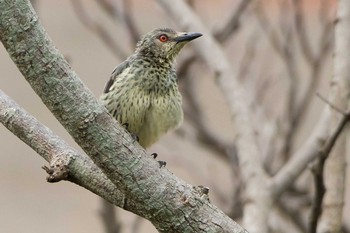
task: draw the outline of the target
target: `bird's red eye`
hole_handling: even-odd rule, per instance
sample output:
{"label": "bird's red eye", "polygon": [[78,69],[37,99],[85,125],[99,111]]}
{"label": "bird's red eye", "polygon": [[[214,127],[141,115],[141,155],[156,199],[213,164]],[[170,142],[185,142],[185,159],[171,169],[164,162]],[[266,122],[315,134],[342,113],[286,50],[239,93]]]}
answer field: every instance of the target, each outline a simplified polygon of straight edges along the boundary
{"label": "bird's red eye", "polygon": [[164,34],[163,34],[159,36],[159,40],[162,42],[164,42],[168,41],[168,36]]}

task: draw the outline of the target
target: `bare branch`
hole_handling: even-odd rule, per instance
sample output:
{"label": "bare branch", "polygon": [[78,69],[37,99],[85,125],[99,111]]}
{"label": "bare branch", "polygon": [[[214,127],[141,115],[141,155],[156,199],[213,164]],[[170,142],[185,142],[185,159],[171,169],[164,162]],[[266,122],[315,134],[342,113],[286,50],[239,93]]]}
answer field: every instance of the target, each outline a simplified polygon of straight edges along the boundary
{"label": "bare branch", "polygon": [[[213,35],[216,39],[219,42],[223,43],[238,31],[241,18],[246,11],[249,5],[249,4],[253,2],[252,0],[241,0],[237,8],[233,13],[231,17],[228,22],[227,22],[213,33]],[[191,55],[181,63],[178,67],[178,73],[181,75],[178,75],[180,78],[186,76],[189,67],[197,60],[197,56],[193,55]]]}
{"label": "bare branch", "polygon": [[300,0],[292,0],[293,4],[295,13],[295,25],[297,33],[296,32],[297,36],[299,42],[301,46],[301,50],[307,61],[311,64],[313,64],[315,59],[315,56],[312,51],[307,31],[305,27],[305,23],[304,14],[302,10],[302,1]]}
{"label": "bare branch", "polygon": [[[333,32],[332,34],[333,26],[332,21],[328,19],[327,23],[324,23],[320,41],[317,50],[317,54],[313,56],[313,61],[310,57],[306,59],[308,63],[311,68],[311,74],[309,82],[308,81],[307,86],[299,99],[301,99],[296,103],[296,107],[294,116],[294,120],[295,124],[294,125],[295,131],[298,131],[301,123],[305,118],[307,114],[309,107],[314,96],[315,91],[317,88],[321,77],[323,65],[329,56],[332,48],[333,42]],[[300,29],[297,34],[301,33],[305,33],[305,35],[300,37],[306,37],[306,33],[305,29]],[[310,46],[305,42],[300,42],[302,44],[306,44],[303,46]],[[299,40],[306,40],[306,38],[302,39]],[[304,54],[305,57],[309,55]],[[306,26],[300,26],[303,28]],[[301,0],[294,0],[299,1]],[[325,19],[322,20],[325,21]]]}
{"label": "bare branch", "polygon": [[270,224],[273,231],[273,232],[286,233],[302,233],[304,232],[293,220],[289,212],[288,212],[281,208],[276,207],[272,210]]}
{"label": "bare branch", "polygon": [[241,0],[237,8],[234,10],[232,15],[228,21],[222,26],[214,32],[214,36],[218,41],[219,42],[223,42],[225,41],[240,28],[240,21],[242,16],[246,11],[247,7],[254,1],[250,0]]}
{"label": "bare branch", "polygon": [[326,160],[326,156],[318,159],[312,169],[311,169],[313,174],[315,191],[310,212],[309,221],[309,232],[312,233],[316,233],[318,220],[321,215],[322,211],[322,203],[324,195],[326,191],[324,183],[323,178],[324,165]]}
{"label": "bare branch", "polygon": [[259,4],[255,9],[255,13],[258,22],[263,31],[269,39],[269,41],[272,47],[276,52],[279,56],[280,55],[283,59],[288,57],[288,55],[285,50],[284,45],[279,37],[277,33],[272,27],[270,22],[262,5],[263,4]]}
{"label": "bare branch", "polygon": [[116,20],[122,18],[122,14],[121,11],[118,6],[116,0],[96,0],[96,4],[97,2],[103,10],[113,19]]}
{"label": "bare branch", "polygon": [[337,139],[347,124],[350,120],[350,112],[348,111],[342,118],[340,122],[339,122],[337,126],[331,134],[329,139],[327,141],[323,148],[320,152],[323,158],[324,157],[328,156],[332,149]]}
{"label": "bare branch", "polygon": [[293,155],[291,158],[280,170],[273,178],[273,182],[272,189],[275,196],[279,196],[283,192],[289,187],[290,187],[299,175],[307,168],[308,164],[319,156],[319,150],[324,144],[328,137],[328,125],[330,118],[330,113],[326,108],[321,114],[319,121],[314,128],[314,130],[304,145],[299,148]]}
{"label": "bare branch", "polygon": [[[300,210],[305,204],[303,203],[295,205],[294,203],[292,204],[293,208],[289,205],[286,203],[290,203],[290,197],[283,196],[277,200],[276,206],[277,210],[282,212],[282,214],[289,215],[285,217],[288,218],[290,222],[292,222],[295,227],[296,228],[301,232],[307,232],[307,227],[304,223],[304,216],[300,214]],[[299,198],[299,200],[303,200],[303,197]]]}
{"label": "bare branch", "polygon": [[[268,209],[271,200],[267,194],[270,190],[266,187],[269,183],[268,177],[263,169],[255,137],[255,131],[251,123],[251,115],[250,107],[253,101],[251,96],[246,91],[233,74],[236,74],[232,69],[232,65],[228,63],[228,60],[224,53],[209,31],[195,14],[190,9],[183,0],[172,1],[168,0],[157,0],[182,29],[191,31],[198,30],[207,36],[205,36],[192,45],[196,52],[217,75],[218,84],[222,91],[228,103],[236,129],[239,134],[237,141],[237,149],[242,172],[242,177],[246,185],[246,194],[250,202],[245,205],[244,224],[250,232],[259,232],[263,233],[268,231],[267,223]],[[264,191],[264,195],[257,196],[255,190],[259,190],[260,194]]]}
{"label": "bare branch", "polygon": [[315,198],[314,196],[310,217],[310,233],[316,233],[318,220],[321,215],[322,211],[322,203],[324,195],[326,191],[324,181],[324,168],[326,160],[328,157],[338,138],[343,130],[350,120],[350,111],[348,111],[342,118],[337,127],[333,132],[320,152],[320,156],[316,164],[313,169],[314,176],[315,190]]}
{"label": "bare branch", "polygon": [[198,232],[205,227],[208,231],[247,232],[216,207],[208,201],[208,196],[200,189],[188,184],[176,177],[165,168],[159,168],[159,164],[140,147],[131,136],[108,112],[82,82],[57,50],[41,25],[37,16],[26,0],[1,2],[0,39],[8,53],[28,82],[50,110],[76,141],[103,172],[128,198],[123,204],[124,208],[150,220],[159,232],[182,232],[191,231]]}
{"label": "bare branch", "polygon": [[[0,89],[0,122],[9,130],[17,136],[34,150],[50,164],[50,169],[54,169],[63,162],[67,168],[68,176],[66,179],[83,187],[97,194],[118,206],[123,207],[125,197],[107,177],[102,172],[88,157],[78,152],[70,146],[46,127],[20,107],[3,92]],[[52,174],[49,176],[50,182],[58,182],[62,177],[57,177]]]}
{"label": "bare branch", "polygon": [[105,12],[115,21],[118,20],[122,21],[130,37],[134,44],[136,44],[139,39],[140,35],[139,31],[133,17],[132,16],[132,10],[131,12],[132,5],[132,1],[128,0],[130,1],[125,0],[119,1],[120,5],[119,8],[116,1],[114,0],[97,0],[96,2],[100,5]]}
{"label": "bare branch", "polygon": [[333,104],[348,112],[342,116],[337,112],[332,113],[330,126],[335,128],[333,136],[325,146],[323,156],[328,157],[324,166],[323,177],[325,186],[327,191],[324,197],[322,207],[323,211],[317,227],[317,232],[325,233],[326,232],[340,232],[342,227],[343,212],[345,192],[346,162],[347,143],[349,140],[349,131],[347,130],[345,134],[340,135],[342,131],[342,127],[345,127],[350,119],[350,107],[349,103],[350,89],[350,83],[349,79],[350,69],[350,61],[348,56],[348,52],[350,48],[349,35],[350,37],[350,1],[339,0],[337,6],[337,23],[335,27],[334,70],[331,85],[330,99]]}
{"label": "bare branch", "polygon": [[317,96],[328,105],[334,110],[339,113],[345,116],[347,113],[343,110],[339,108],[339,107],[332,103],[324,97],[319,93],[316,93]]}
{"label": "bare branch", "polygon": [[[323,143],[324,138],[327,134],[325,130],[321,125],[324,125],[324,122],[328,117],[324,110],[323,117],[317,125],[316,130],[305,145],[293,157],[281,170],[274,178],[274,188],[275,195],[280,195],[282,191],[294,181],[302,171],[306,168],[308,163],[318,157],[323,157],[328,156],[336,141],[341,132],[343,131],[346,125],[350,120],[350,113],[348,112],[343,117],[336,127],[332,132],[327,140]],[[323,148],[320,151],[319,148]]]}
{"label": "bare branch", "polygon": [[137,43],[140,37],[140,33],[135,22],[133,17],[132,16],[132,11],[131,13],[132,5],[132,1],[128,0],[123,0],[123,7],[124,5],[123,12],[123,18],[126,25],[126,27],[132,40],[134,43],[135,44]]}
{"label": "bare branch", "polygon": [[183,80],[184,84],[182,89],[184,97],[186,97],[187,103],[191,112],[186,115],[190,116],[186,119],[190,120],[191,124],[197,129],[198,133],[198,138],[197,136],[198,141],[213,149],[218,152],[218,155],[222,156],[226,159],[228,159],[227,153],[229,149],[228,148],[232,145],[227,145],[222,142],[216,137],[213,134],[208,128],[203,116],[202,111],[198,102],[196,93],[194,89],[195,85],[194,84],[195,80],[190,77]]}
{"label": "bare branch", "polygon": [[[221,155],[228,159],[231,155],[227,155],[227,151],[233,151],[230,149],[231,145],[226,145],[219,140],[209,132],[203,119],[199,117],[201,119],[197,119],[198,116],[203,116],[202,111],[199,106],[196,102],[196,97],[195,93],[190,86],[194,86],[188,82],[193,82],[193,80],[186,78],[184,88],[184,94],[189,103],[191,107],[191,113],[187,112],[187,119],[190,119],[192,124],[198,132],[199,137],[199,141],[208,145],[213,149],[217,151]],[[237,32],[237,30],[239,27],[239,22],[242,16],[246,11],[250,3],[254,2],[250,0],[242,0],[230,18],[231,19],[227,22],[219,29],[215,31],[213,36],[220,42],[224,42],[232,35]],[[179,80],[183,79],[188,76],[189,70],[196,61],[198,57],[195,55],[191,54],[181,62],[178,66],[178,74]]]}
{"label": "bare branch", "polygon": [[[336,8],[334,4],[333,5],[333,0],[322,0],[324,1],[319,1],[320,5],[318,6],[320,7],[318,11],[318,17],[319,21],[323,27],[326,25],[328,25],[330,21],[329,18],[330,18],[330,14],[333,16]],[[333,18],[332,16],[331,18]]]}
{"label": "bare branch", "polygon": [[[293,37],[291,34],[293,29],[291,24],[284,25],[283,30],[285,31],[284,36],[282,39],[279,37],[277,31],[273,29],[264,9],[261,3],[256,9],[256,15],[258,18],[258,22],[261,27],[263,31],[267,36],[271,45],[277,53],[281,58],[286,68],[287,74],[287,81],[286,90],[287,96],[286,109],[283,116],[283,121],[285,126],[282,130],[282,134],[284,138],[282,147],[281,154],[286,161],[290,156],[290,154],[294,140],[296,125],[299,123],[295,114],[296,108],[297,91],[299,86],[298,71],[296,62],[296,58],[295,51],[291,45],[293,42]],[[285,11],[286,7],[280,5],[280,11]],[[281,12],[281,14],[285,14],[285,12]]]}
{"label": "bare branch", "polygon": [[121,233],[121,224],[117,221],[116,210],[115,206],[103,199],[101,199],[101,206],[100,213],[101,219],[103,223],[105,231],[103,232],[108,233]]}
{"label": "bare branch", "polygon": [[88,13],[84,10],[83,4],[81,4],[80,0],[72,0],[71,2],[74,9],[78,17],[85,26],[92,31],[98,35],[101,39],[113,53],[117,56],[121,58],[126,58],[127,54],[118,43],[116,43],[117,40],[111,35],[109,33],[107,29],[102,25],[97,22],[90,17]]}

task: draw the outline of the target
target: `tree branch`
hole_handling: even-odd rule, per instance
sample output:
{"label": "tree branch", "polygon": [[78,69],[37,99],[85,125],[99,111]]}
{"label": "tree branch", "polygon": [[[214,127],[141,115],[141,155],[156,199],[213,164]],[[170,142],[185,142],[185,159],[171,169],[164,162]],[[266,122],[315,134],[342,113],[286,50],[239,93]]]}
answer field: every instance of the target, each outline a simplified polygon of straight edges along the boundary
{"label": "tree branch", "polygon": [[77,184],[93,192],[119,207],[123,207],[125,197],[107,177],[102,172],[88,157],[80,153],[71,147],[59,137],[20,107],[3,92],[0,89],[0,121],[4,126],[28,145],[47,161],[49,162],[50,166],[53,171],[65,169],[68,173],[66,177],[56,176],[56,172],[47,177],[49,182],[56,182],[65,179]]}
{"label": "tree branch", "polygon": [[83,24],[84,25],[98,36],[101,38],[101,39],[112,52],[118,57],[122,58],[126,58],[128,56],[127,55],[124,49],[119,44],[115,42],[115,40],[105,27],[90,17],[89,13],[84,10],[84,7],[80,0],[72,0],[71,2],[74,10],[76,14],[80,20]]}
{"label": "tree branch", "polygon": [[263,233],[268,231],[267,224],[268,211],[272,201],[269,197],[269,179],[263,168],[256,141],[255,132],[251,123],[252,114],[250,109],[253,99],[235,77],[232,67],[224,53],[209,31],[183,0],[172,1],[168,0],[157,0],[174,20],[183,30],[194,31],[201,31],[205,36],[192,45],[196,52],[217,75],[217,81],[228,103],[232,116],[235,127],[239,135],[237,138],[237,148],[242,174],[243,181],[246,185],[245,190],[248,201],[244,208],[244,216],[243,223],[249,232],[258,232]]}
{"label": "tree branch", "polygon": [[302,146],[295,152],[291,158],[280,170],[273,178],[272,185],[272,189],[275,196],[279,196],[289,187],[290,187],[303,171],[307,168],[308,164],[319,156],[319,150],[326,141],[328,137],[328,125],[330,118],[330,113],[328,109],[325,109],[321,114],[321,118],[314,128],[314,130],[308,139],[303,146]]}
{"label": "tree branch", "polygon": [[345,192],[346,163],[347,143],[349,140],[349,131],[340,135],[343,130],[339,127],[347,125],[350,119],[350,107],[349,103],[350,97],[350,83],[349,79],[350,69],[350,61],[348,56],[350,49],[350,44],[349,40],[350,36],[350,1],[339,0],[337,7],[337,22],[335,26],[334,70],[331,85],[330,99],[332,103],[342,109],[347,111],[347,114],[341,115],[337,112],[332,112],[330,126],[335,127],[338,125],[334,133],[339,139],[330,140],[329,145],[326,145],[324,157],[328,157],[324,164],[323,176],[321,177],[327,191],[324,196],[322,207],[322,214],[317,227],[317,232],[323,233],[330,232],[340,232],[342,227],[343,211]]}
{"label": "tree branch", "polygon": [[99,212],[100,214],[101,219],[103,223],[105,231],[103,232],[108,233],[120,233],[122,232],[121,228],[121,224],[117,219],[116,209],[115,206],[110,203],[109,203],[103,199],[101,199],[101,208]]}
{"label": "tree branch", "polygon": [[241,0],[237,7],[233,12],[229,20],[220,28],[214,32],[214,35],[219,42],[223,42],[227,40],[232,34],[239,29],[240,25],[241,16],[245,13],[247,8],[251,4],[252,0]]}
{"label": "tree branch", "polygon": [[[315,94],[315,91],[318,87],[320,80],[322,72],[323,66],[329,55],[332,50],[333,38],[333,26],[332,21],[323,12],[323,17],[320,21],[322,28],[320,39],[317,44],[317,52],[315,55],[312,51],[306,28],[306,22],[303,15],[302,8],[302,1],[298,0],[293,0],[293,4],[295,13],[295,22],[296,34],[301,50],[302,54],[305,59],[311,70],[311,74],[308,82],[305,89],[296,103],[295,111],[293,116],[294,126],[294,132],[292,136],[293,142],[297,132],[301,129],[300,127],[306,116],[307,116],[308,110]],[[325,4],[326,1],[321,1],[321,5]]]}
{"label": "tree branch", "polygon": [[115,21],[119,20],[123,21],[124,24],[129,36],[135,45],[137,43],[140,37],[140,34],[134,19],[132,16],[131,7],[132,9],[132,1],[128,1],[124,0],[120,1],[119,2],[121,6],[117,8],[117,2],[113,0],[98,0],[96,1],[109,16]]}
{"label": "tree branch", "polygon": [[107,111],[84,85],[57,50],[39,22],[38,17],[27,1],[22,0],[14,1],[0,1],[0,39],[14,62],[29,83],[45,104],[76,141],[104,173],[132,203],[126,202],[123,206],[135,206],[133,212],[151,221],[160,232],[200,232],[202,228],[212,232],[244,232],[246,231],[233,221],[215,206],[209,202],[206,194],[198,187],[194,187],[177,178],[167,169],[159,168],[159,164],[138,145],[129,134]]}
{"label": "tree branch", "polygon": [[[317,229],[317,225],[318,219],[322,212],[322,207],[321,207],[324,195],[326,191],[324,181],[324,168],[326,160],[331,152],[338,138],[345,127],[350,120],[350,111],[343,116],[341,120],[338,124],[334,131],[321,150],[319,159],[317,163],[313,169],[314,175],[315,191],[315,195],[314,202],[312,205],[310,220],[310,233],[315,233]],[[338,188],[335,192],[339,192]],[[341,226],[339,224],[339,229]],[[343,156],[345,155],[340,155]]]}

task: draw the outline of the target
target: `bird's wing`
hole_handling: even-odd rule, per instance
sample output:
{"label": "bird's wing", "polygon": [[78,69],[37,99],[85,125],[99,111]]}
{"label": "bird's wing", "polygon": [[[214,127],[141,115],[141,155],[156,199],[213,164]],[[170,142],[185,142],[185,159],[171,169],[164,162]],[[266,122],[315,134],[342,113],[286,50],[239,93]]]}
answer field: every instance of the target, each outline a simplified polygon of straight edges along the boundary
{"label": "bird's wing", "polygon": [[118,76],[120,74],[128,67],[130,66],[130,59],[127,59],[116,67],[112,72],[111,76],[108,82],[107,82],[103,93],[108,93],[111,86],[113,85],[114,81]]}

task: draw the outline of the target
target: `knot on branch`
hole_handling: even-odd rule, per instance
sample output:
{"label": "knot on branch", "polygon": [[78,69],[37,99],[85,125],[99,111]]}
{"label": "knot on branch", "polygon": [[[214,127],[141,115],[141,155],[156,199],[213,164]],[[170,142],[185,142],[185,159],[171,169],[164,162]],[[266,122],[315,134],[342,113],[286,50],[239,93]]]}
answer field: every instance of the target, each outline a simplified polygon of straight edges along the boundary
{"label": "knot on branch", "polygon": [[88,127],[89,127],[91,123],[95,121],[99,114],[100,116],[101,114],[95,112],[91,112],[91,113],[87,115],[82,119],[78,123],[78,129],[80,130],[81,136],[83,136],[85,137],[87,133],[86,131]]}
{"label": "knot on branch", "polygon": [[204,185],[198,185],[200,186],[195,186],[194,189],[199,193],[200,199],[205,200],[209,202],[210,202],[209,195],[208,196],[209,192],[209,188],[207,187],[202,186]]}
{"label": "knot on branch", "polygon": [[60,157],[52,160],[50,167],[45,166],[41,167],[46,171],[48,175],[46,179],[48,182],[53,183],[58,182],[62,180],[66,180],[67,179],[69,174],[69,170],[68,166],[70,161],[72,160],[70,159],[72,158],[64,156],[66,157]]}

